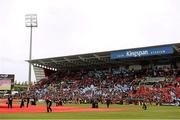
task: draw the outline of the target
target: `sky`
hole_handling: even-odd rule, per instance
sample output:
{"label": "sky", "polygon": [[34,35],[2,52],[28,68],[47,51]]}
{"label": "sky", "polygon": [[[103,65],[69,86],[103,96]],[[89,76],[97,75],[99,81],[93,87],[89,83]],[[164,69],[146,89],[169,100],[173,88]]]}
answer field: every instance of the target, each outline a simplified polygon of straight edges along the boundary
{"label": "sky", "polygon": [[[88,53],[124,49],[165,44],[178,43],[180,42],[180,0],[0,0],[0,74],[15,74],[15,80],[23,82],[28,80],[28,63],[24,60],[28,60],[29,56],[29,51],[30,29],[25,26],[25,14],[37,14],[38,24],[38,28],[33,28],[32,47],[32,59],[55,57]],[[34,73],[32,73],[32,81],[35,81]]]}

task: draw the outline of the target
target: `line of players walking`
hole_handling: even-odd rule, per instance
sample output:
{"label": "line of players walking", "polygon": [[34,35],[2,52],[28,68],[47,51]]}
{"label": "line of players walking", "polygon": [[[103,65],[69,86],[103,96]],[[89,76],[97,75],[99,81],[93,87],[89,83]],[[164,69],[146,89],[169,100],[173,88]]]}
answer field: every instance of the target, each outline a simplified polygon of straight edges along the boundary
{"label": "line of players walking", "polygon": [[[47,96],[46,95],[45,99],[47,110],[47,112],[52,112],[52,107],[51,109],[52,104],[52,100],[51,97]],[[21,108],[25,106],[25,101],[26,103],[26,107],[28,108],[30,101],[30,97],[28,96],[24,97],[21,97],[20,109]],[[8,101],[7,105],[8,103],[8,108],[12,108],[13,97],[10,95],[8,97]],[[98,100],[96,99],[92,99],[91,104],[92,102],[92,108],[98,108]],[[111,104],[111,99],[109,97],[106,99],[106,104],[108,109],[110,104]],[[36,99],[37,98],[33,97],[33,101],[31,101],[31,105],[36,105]],[[60,100],[58,100],[58,102],[56,102],[57,107],[58,105],[62,105],[62,101]],[[147,107],[145,103],[143,103],[143,107],[142,107],[145,111],[147,108]]]}

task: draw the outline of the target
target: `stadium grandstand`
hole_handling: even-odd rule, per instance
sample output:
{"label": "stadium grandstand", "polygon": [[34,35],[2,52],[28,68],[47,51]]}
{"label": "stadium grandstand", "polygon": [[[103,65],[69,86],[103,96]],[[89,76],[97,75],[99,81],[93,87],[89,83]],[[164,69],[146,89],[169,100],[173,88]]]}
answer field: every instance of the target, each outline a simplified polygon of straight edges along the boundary
{"label": "stadium grandstand", "polygon": [[[70,56],[66,56],[50,58],[38,59],[31,60],[27,61],[29,62],[33,65],[36,78],[37,82],[38,81],[46,77],[45,72],[46,70],[55,71],[71,69],[91,68],[95,68],[112,67],[136,65],[142,65],[163,63],[166,64],[171,62],[172,64],[177,63],[179,67],[180,61],[179,62],[180,56],[180,43],[176,43],[178,44],[174,44],[155,46],[148,47],[129,49],[122,50],[110,51],[103,52],[84,54],[74,55]],[[164,54],[159,53],[150,55],[145,55],[133,56],[133,55],[125,57],[120,57],[115,59],[111,56],[113,52],[130,51],[138,51],[142,49],[144,49],[164,47],[165,46],[171,46],[173,49],[172,53],[167,53],[169,54],[163,53]]]}
{"label": "stadium grandstand", "polygon": [[111,97],[112,103],[130,103],[134,102],[136,104],[140,101],[153,102],[158,104],[167,103],[179,104],[180,92],[180,43],[173,44],[154,46],[138,48],[110,51],[93,53],[73,55],[69,56],[64,56],[51,58],[37,59],[27,61],[33,65],[37,83],[33,86],[31,88],[32,93],[35,93],[42,98],[49,92],[55,100],[60,99],[64,102],[85,103],[90,102],[92,98],[97,99],[103,103],[107,97]]}

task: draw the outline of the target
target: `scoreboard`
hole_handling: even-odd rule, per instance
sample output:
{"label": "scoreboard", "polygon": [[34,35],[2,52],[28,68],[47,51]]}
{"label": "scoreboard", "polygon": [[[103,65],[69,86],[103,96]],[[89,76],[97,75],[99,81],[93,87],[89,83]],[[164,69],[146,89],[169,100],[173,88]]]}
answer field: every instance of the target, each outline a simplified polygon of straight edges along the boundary
{"label": "scoreboard", "polygon": [[12,90],[12,89],[14,85],[14,76],[16,75],[10,74],[0,74],[0,90]]}

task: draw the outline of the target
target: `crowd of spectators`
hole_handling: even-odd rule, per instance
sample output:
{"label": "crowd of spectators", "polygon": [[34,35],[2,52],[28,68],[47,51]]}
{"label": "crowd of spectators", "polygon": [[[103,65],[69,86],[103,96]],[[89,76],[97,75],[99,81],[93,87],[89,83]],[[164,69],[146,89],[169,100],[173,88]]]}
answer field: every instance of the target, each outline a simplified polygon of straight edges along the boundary
{"label": "crowd of spectators", "polygon": [[[37,99],[43,99],[47,96],[49,96],[58,104],[59,102],[68,103],[90,103],[92,99],[97,99],[100,103],[105,103],[106,99],[110,98],[112,103],[127,104],[132,103],[137,104],[142,101],[147,101],[145,102],[160,104],[163,102],[167,102],[172,103],[177,98],[175,97],[180,97],[180,85],[177,79],[180,72],[180,70],[172,67],[168,68],[161,68],[155,67],[153,68],[148,68],[144,69],[144,68],[138,70],[132,69],[118,68],[96,69],[86,70],[88,69],[69,71],[71,70],[63,71],[59,71],[50,75],[36,83],[36,84],[32,86],[28,92],[29,95],[33,96],[37,96]],[[157,78],[161,79],[157,81],[153,81],[151,86],[146,85],[147,78]]]}

